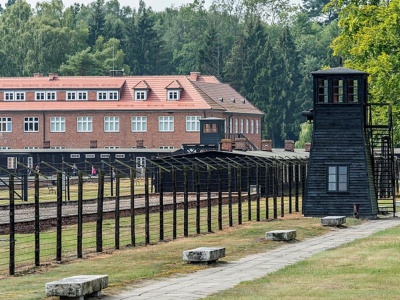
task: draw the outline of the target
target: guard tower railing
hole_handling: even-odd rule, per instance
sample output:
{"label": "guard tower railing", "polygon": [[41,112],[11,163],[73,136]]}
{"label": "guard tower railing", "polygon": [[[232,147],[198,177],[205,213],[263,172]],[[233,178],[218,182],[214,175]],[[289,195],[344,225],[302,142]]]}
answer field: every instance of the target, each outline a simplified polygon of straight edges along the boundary
{"label": "guard tower railing", "polygon": [[393,140],[392,111],[391,105],[386,103],[375,103],[366,105],[366,134],[367,132],[371,157],[373,164],[373,172],[376,195],[378,206],[378,212],[383,215],[396,214],[396,173]]}

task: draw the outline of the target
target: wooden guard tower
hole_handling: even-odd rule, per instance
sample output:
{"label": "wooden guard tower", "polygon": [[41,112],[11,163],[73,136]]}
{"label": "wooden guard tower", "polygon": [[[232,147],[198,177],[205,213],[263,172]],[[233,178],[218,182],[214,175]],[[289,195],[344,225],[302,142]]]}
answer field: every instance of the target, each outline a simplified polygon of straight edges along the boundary
{"label": "wooden guard tower", "polygon": [[[313,111],[303,113],[309,121],[313,120],[313,133],[306,187],[304,194],[303,209],[304,216],[331,216],[336,215],[352,216],[356,213],[360,218],[376,218],[378,214],[378,201],[381,196],[377,193],[380,182],[385,182],[385,189],[382,194],[383,198],[394,197],[393,170],[393,153],[391,121],[384,125],[373,125],[371,115],[372,107],[368,102],[368,73],[341,67],[313,72]],[[379,154],[373,149],[380,148]],[[392,198],[390,206],[395,202]],[[394,211],[395,205],[389,209]]]}

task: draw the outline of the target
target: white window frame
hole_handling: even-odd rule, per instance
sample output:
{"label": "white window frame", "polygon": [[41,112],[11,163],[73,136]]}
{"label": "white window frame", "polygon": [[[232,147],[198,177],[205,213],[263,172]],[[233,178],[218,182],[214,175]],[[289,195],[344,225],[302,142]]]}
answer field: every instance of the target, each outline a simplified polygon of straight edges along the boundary
{"label": "white window frame", "polygon": [[180,100],[181,93],[181,89],[168,89],[167,92],[167,100],[170,100],[175,101]]}
{"label": "white window frame", "polygon": [[256,134],[259,134],[259,120],[256,120]]}
{"label": "white window frame", "polygon": [[100,101],[109,101],[107,100],[118,101],[119,99],[119,91],[97,91],[97,100]]}
{"label": "white window frame", "polygon": [[239,132],[243,134],[244,132],[244,121],[242,118],[240,121],[240,128],[241,132]]}
{"label": "white window frame", "polygon": [[108,149],[118,149],[121,147],[117,146],[106,146],[103,148]]}
{"label": "white window frame", "polygon": [[159,146],[159,149],[171,150],[174,149],[174,146]]}
{"label": "white window frame", "polygon": [[246,134],[250,133],[249,132],[249,121],[250,120],[246,119]]}
{"label": "white window frame", "polygon": [[5,91],[4,93],[3,100],[6,101],[25,101],[26,97],[26,92],[24,91]]}
{"label": "white window frame", "polygon": [[330,192],[348,192],[349,190],[349,166],[347,165],[331,165],[327,166],[327,191]]}
{"label": "white window frame", "polygon": [[44,101],[45,99],[45,95],[46,95],[45,91],[35,91],[35,101]]}
{"label": "white window frame", "polygon": [[65,132],[66,124],[65,117],[59,116],[55,117],[50,117],[50,132]]}
{"label": "white window frame", "polygon": [[78,117],[77,118],[77,132],[92,132],[93,130],[93,118],[90,116],[80,116]]}
{"label": "white window frame", "polygon": [[12,132],[12,118],[10,117],[0,117],[0,132]]}
{"label": "white window frame", "polygon": [[39,118],[37,117],[24,117],[24,132],[39,132]]}
{"label": "white window frame", "polygon": [[131,132],[147,132],[147,117],[145,116],[132,116],[131,119]]}
{"label": "white window frame", "polygon": [[233,122],[232,117],[229,121],[229,133],[232,134],[233,134]]}
{"label": "white window frame", "polygon": [[254,134],[254,120],[251,120],[251,134]]}
{"label": "white window frame", "polygon": [[18,159],[17,157],[7,157],[7,169],[17,169],[17,165]]}
{"label": "white window frame", "polygon": [[84,101],[88,100],[88,92],[86,91],[67,91],[66,94],[66,100],[69,101]]}
{"label": "white window frame", "polygon": [[159,121],[159,125],[158,126],[159,132],[174,132],[174,116],[159,116],[158,121]]}
{"label": "white window frame", "polygon": [[235,119],[235,133],[237,134],[239,130],[239,123],[238,119]]}
{"label": "white window frame", "polygon": [[135,90],[134,93],[134,100],[137,101],[146,101],[148,97],[148,91],[146,90]]}
{"label": "white window frame", "polygon": [[57,99],[57,92],[55,91],[47,91],[46,94],[46,100],[49,101],[56,101]]}
{"label": "white window frame", "polygon": [[104,119],[104,132],[119,132],[119,117],[117,116],[105,116]]}
{"label": "white window frame", "polygon": [[189,132],[199,132],[200,130],[200,120],[201,116],[186,116],[186,131]]}

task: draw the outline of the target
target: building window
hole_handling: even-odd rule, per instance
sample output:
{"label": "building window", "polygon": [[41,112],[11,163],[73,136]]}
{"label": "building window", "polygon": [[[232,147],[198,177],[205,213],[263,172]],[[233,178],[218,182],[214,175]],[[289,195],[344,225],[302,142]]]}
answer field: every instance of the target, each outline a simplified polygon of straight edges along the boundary
{"label": "building window", "polygon": [[0,150],[8,150],[13,148],[6,146],[0,146]]}
{"label": "building window", "polygon": [[121,158],[125,158],[125,154],[117,153],[116,155],[115,153],[115,158],[118,158],[116,159]]}
{"label": "building window", "polygon": [[147,117],[143,116],[135,116],[131,118],[131,131],[134,132],[146,132],[147,130]]}
{"label": "building window", "polygon": [[259,134],[259,120],[256,120],[256,134]]}
{"label": "building window", "polygon": [[66,149],[66,147],[64,146],[51,146],[50,149]]}
{"label": "building window", "polygon": [[45,100],[45,92],[35,92],[35,100]]}
{"label": "building window", "polygon": [[88,92],[86,91],[68,91],[67,94],[67,100],[87,100],[88,98]]}
{"label": "building window", "polygon": [[348,166],[339,165],[337,166],[328,166],[328,191],[331,192],[347,192],[348,190]]}
{"label": "building window", "polygon": [[339,79],[334,79],[333,82],[333,102],[336,103],[343,103],[343,80]]}
{"label": "building window", "polygon": [[107,132],[119,132],[119,117],[112,116],[108,116],[104,118],[104,131]]}
{"label": "building window", "polygon": [[110,154],[100,154],[100,158],[106,159],[110,158]]}
{"label": "building window", "polygon": [[17,169],[17,157],[7,157],[7,169]]}
{"label": "building window", "polygon": [[77,92],[77,100],[86,100],[88,99],[87,95],[89,94],[86,92]]}
{"label": "building window", "polygon": [[9,91],[8,92],[4,92],[4,101],[25,101],[25,92],[21,92]]}
{"label": "building window", "polygon": [[167,100],[179,100],[180,98],[180,92],[182,92],[178,89],[174,90],[168,90],[167,93]]}
{"label": "building window", "polygon": [[67,100],[76,100],[76,92],[67,92]]}
{"label": "building window", "polygon": [[75,159],[80,158],[80,154],[70,154],[70,158],[74,158]]}
{"label": "building window", "polygon": [[134,94],[135,100],[147,100],[147,91],[145,90],[135,90]]}
{"label": "building window", "polygon": [[254,134],[254,120],[251,120],[251,134]]}
{"label": "building window", "polygon": [[235,119],[235,133],[238,133],[239,129],[239,125],[237,124],[239,124],[238,119]]}
{"label": "building window", "polygon": [[246,119],[246,134],[250,133],[249,132],[249,121],[250,120]]}
{"label": "building window", "polygon": [[146,161],[146,157],[136,157],[136,163],[135,167],[136,171],[136,176],[140,178],[143,178],[145,175]]}
{"label": "building window", "polygon": [[186,116],[186,131],[191,132],[196,132],[200,131],[200,121],[199,121],[201,117],[199,116]]}
{"label": "building window", "polygon": [[117,91],[101,91],[97,92],[97,100],[119,100],[119,92]]}
{"label": "building window", "polygon": [[91,159],[95,158],[95,154],[85,154],[85,158],[90,159]]}
{"label": "building window", "polygon": [[77,132],[92,132],[92,117],[84,116],[77,118]]}
{"label": "building window", "polygon": [[162,132],[173,132],[174,130],[174,117],[172,116],[160,116],[159,119],[159,131]]}
{"label": "building window", "polygon": [[51,117],[50,120],[50,131],[53,132],[65,132],[65,117]]}
{"label": "building window", "polygon": [[52,101],[57,100],[57,96],[56,98],[57,93],[54,91],[52,92],[46,92],[46,100],[48,100]]}
{"label": "building window", "polygon": [[233,131],[233,121],[231,118],[229,121],[229,133],[231,133],[232,135]]}
{"label": "building window", "polygon": [[121,147],[117,146],[106,146],[103,148],[108,149],[118,149]]}
{"label": "building window", "polygon": [[35,101],[52,101],[56,100],[56,92],[54,91],[35,91]]}
{"label": "building window", "polygon": [[318,103],[328,103],[328,80],[324,79],[318,79]]}
{"label": "building window", "polygon": [[168,150],[174,149],[174,146],[159,146],[159,149],[163,149]]}
{"label": "building window", "polygon": [[359,102],[358,101],[358,80],[354,79],[348,79],[348,102],[353,103]]}
{"label": "building window", "polygon": [[203,133],[218,133],[218,131],[217,124],[213,123],[215,124],[203,124]]}
{"label": "building window", "polygon": [[107,92],[97,92],[97,100],[107,100]]}
{"label": "building window", "polygon": [[12,132],[12,118],[10,117],[1,117],[0,120],[0,132]]}
{"label": "building window", "polygon": [[25,117],[24,120],[24,132],[38,132],[39,130],[39,122],[38,117]]}

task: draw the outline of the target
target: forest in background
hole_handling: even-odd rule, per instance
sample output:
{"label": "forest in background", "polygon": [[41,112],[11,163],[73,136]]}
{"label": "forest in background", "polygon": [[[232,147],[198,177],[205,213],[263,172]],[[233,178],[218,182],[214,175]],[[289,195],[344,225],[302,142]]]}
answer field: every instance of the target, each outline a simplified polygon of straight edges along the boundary
{"label": "forest in background", "polygon": [[195,0],[190,4],[157,12],[148,7],[144,1],[140,1],[138,9],[120,5],[118,0],[97,0],[87,5],[77,3],[66,8],[61,0],[43,1],[32,7],[23,0],[9,0],[4,8],[0,6],[0,76],[31,76],[35,73],[47,74],[53,72],[63,75],[109,75],[110,70],[124,70],[126,75],[142,75],[189,74],[192,70],[214,76],[233,87],[253,104],[265,113],[263,124],[263,139],[272,139],[275,147],[282,147],[285,139],[298,140],[301,125],[305,120],[300,111],[312,108],[312,85],[310,72],[326,67],[336,67],[340,65],[340,56],[348,66],[370,72],[367,65],[372,56],[358,60],[356,52],[350,47],[358,47],[359,41],[353,40],[357,34],[354,19],[359,17],[358,12],[363,13],[365,23],[369,20],[365,12],[360,12],[368,6],[370,15],[374,11],[372,7],[379,8],[397,1],[325,0],[304,0],[301,6],[291,5],[289,0],[214,0],[210,8],[205,8],[203,1]]}

